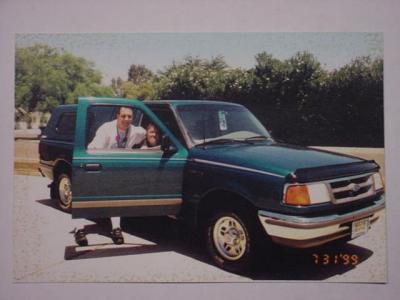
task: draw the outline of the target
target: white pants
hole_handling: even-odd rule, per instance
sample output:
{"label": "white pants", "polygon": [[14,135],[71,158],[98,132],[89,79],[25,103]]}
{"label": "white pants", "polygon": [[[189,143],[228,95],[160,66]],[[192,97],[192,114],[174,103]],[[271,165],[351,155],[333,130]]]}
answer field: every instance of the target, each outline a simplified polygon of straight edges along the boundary
{"label": "white pants", "polygon": [[120,217],[111,217],[111,221],[112,227],[113,229],[118,228],[120,228]]}

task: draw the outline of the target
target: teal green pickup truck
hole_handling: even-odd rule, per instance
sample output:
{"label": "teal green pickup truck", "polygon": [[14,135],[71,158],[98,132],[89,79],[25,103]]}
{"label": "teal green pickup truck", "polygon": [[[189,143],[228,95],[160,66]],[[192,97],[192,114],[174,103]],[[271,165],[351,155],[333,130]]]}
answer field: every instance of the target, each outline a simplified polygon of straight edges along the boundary
{"label": "teal green pickup truck", "polygon": [[[383,186],[378,164],[351,156],[285,144],[276,142],[260,122],[244,106],[220,101],[179,100],[141,101],[128,99],[84,97],[79,99],[78,104],[61,106],[55,109],[41,139],[39,146],[41,173],[52,180],[50,187],[51,197],[58,200],[61,208],[71,210],[73,218],[156,216],[174,216],[184,224],[192,225],[203,230],[208,250],[213,260],[218,266],[231,271],[237,271],[250,266],[261,243],[273,243],[298,248],[314,247],[335,240],[349,240],[365,234],[383,211],[385,206]],[[122,106],[133,111],[132,124],[137,132],[143,132],[150,127],[156,128],[158,145],[154,147],[143,147],[144,140],[126,147],[109,147],[104,149],[91,146],[101,126],[112,123]],[[118,131],[114,124],[112,136],[108,143],[121,143]]]}

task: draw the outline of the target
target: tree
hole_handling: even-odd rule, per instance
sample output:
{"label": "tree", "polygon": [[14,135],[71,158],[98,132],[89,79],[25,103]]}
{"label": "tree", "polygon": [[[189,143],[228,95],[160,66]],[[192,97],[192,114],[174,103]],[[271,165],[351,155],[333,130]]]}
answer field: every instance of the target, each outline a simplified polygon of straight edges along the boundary
{"label": "tree", "polygon": [[63,50],[50,47],[46,45],[37,44],[31,47],[16,49],[15,88],[15,103],[16,107],[22,107],[28,111],[38,110],[43,111],[49,111],[60,104],[72,103],[76,103],[76,96],[111,96],[113,92],[111,88],[101,86],[101,73],[94,69],[94,64],[83,58],[75,56]]}
{"label": "tree", "polygon": [[111,87],[113,90],[115,95],[119,97],[122,97],[123,93],[122,92],[122,86],[124,82],[123,81],[120,77],[116,78],[118,79],[112,78],[111,83]]}
{"label": "tree", "polygon": [[326,89],[326,95],[323,113],[325,118],[329,120],[331,129],[330,136],[339,144],[345,144],[349,146],[356,146],[365,145],[379,147],[384,146],[383,91],[383,58],[372,59],[369,57],[360,57],[355,59],[350,63],[337,70],[333,71],[329,79]]}
{"label": "tree", "polygon": [[143,100],[150,100],[155,99],[156,95],[156,91],[154,86],[155,85],[148,82],[141,84],[135,84],[130,81],[125,81],[121,86],[121,97],[138,99]]}
{"label": "tree", "polygon": [[142,84],[152,79],[154,75],[152,71],[145,66],[140,64],[132,64],[129,69],[128,74],[128,81],[130,81],[134,83],[135,84]]}
{"label": "tree", "polygon": [[75,87],[74,91],[70,92],[67,99],[66,98],[65,104],[72,104],[76,103],[77,99],[81,96],[81,97],[98,96],[110,97],[114,96],[112,89],[108,87],[93,83],[94,84],[79,84]]}
{"label": "tree", "polygon": [[246,104],[250,102],[253,92],[253,87],[255,79],[255,75],[253,70],[248,70],[237,68],[232,69],[228,69],[225,73],[224,83],[225,87],[223,97],[224,100],[235,102],[239,102],[243,104]]}
{"label": "tree", "polygon": [[174,63],[163,71],[160,75],[157,82],[159,97],[163,99],[219,99],[223,96],[225,89],[225,76],[227,72],[227,66],[223,58],[219,56],[210,60],[202,59],[190,56],[185,58],[182,63]]}
{"label": "tree", "polygon": [[256,64],[254,70],[255,78],[251,94],[251,98],[254,103],[250,104],[256,111],[260,112],[258,116],[264,124],[269,124],[268,127],[272,129],[275,137],[279,139],[284,139],[289,142],[300,144],[308,144],[312,142],[316,129],[323,120],[318,112],[319,109],[322,104],[321,100],[323,82],[326,80],[327,73],[321,68],[320,63],[316,60],[312,54],[305,52],[296,53],[293,57],[283,61],[274,58],[265,51],[256,55]]}

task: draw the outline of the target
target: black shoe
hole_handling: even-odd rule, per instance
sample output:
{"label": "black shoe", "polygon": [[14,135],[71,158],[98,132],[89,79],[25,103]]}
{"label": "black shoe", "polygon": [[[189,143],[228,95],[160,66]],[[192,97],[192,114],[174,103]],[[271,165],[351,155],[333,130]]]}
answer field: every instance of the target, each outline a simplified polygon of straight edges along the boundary
{"label": "black shoe", "polygon": [[119,245],[124,243],[124,240],[121,229],[119,228],[114,228],[111,233],[111,237],[114,243],[115,244]]}
{"label": "black shoe", "polygon": [[74,235],[76,243],[80,246],[86,246],[88,245],[88,241],[86,237],[86,233],[85,233],[84,229],[80,229],[76,231],[75,231]]}

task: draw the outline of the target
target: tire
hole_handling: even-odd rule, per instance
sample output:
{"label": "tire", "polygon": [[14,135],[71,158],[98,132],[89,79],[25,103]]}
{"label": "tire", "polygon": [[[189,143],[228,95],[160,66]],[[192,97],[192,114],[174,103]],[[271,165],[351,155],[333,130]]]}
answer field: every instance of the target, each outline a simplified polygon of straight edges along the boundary
{"label": "tire", "polygon": [[57,194],[58,204],[62,211],[69,211],[71,210],[72,200],[72,187],[71,180],[69,175],[64,173],[61,173],[58,177],[55,185],[55,189],[54,193]]}
{"label": "tire", "polygon": [[252,222],[242,214],[231,211],[220,211],[209,218],[206,231],[206,239],[207,249],[212,259],[217,266],[228,271],[237,273],[247,270],[254,263],[255,253],[255,246],[256,240],[253,231],[254,233]]}
{"label": "tire", "polygon": [[53,181],[50,186],[50,198],[53,200],[57,200],[58,202],[59,196],[57,185],[57,182],[55,181]]}

